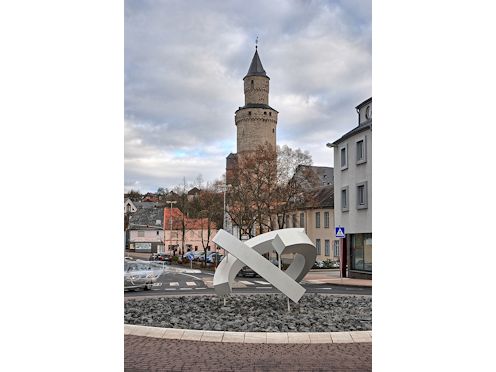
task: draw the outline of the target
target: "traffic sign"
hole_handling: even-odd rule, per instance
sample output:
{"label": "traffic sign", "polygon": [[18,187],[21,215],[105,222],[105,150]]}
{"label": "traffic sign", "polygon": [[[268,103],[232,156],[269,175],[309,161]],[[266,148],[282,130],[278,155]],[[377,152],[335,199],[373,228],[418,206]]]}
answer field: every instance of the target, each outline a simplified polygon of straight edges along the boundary
{"label": "traffic sign", "polygon": [[343,227],[339,227],[339,226],[335,228],[335,234],[336,238],[345,238],[345,228]]}

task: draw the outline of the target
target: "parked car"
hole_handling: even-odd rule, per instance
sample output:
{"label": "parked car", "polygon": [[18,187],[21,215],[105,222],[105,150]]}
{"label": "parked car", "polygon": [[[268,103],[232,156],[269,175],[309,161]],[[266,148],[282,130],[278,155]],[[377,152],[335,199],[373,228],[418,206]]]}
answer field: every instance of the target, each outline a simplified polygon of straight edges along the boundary
{"label": "parked car", "polygon": [[315,261],[314,265],[311,267],[315,269],[319,268],[323,268],[324,266],[324,262],[322,261]]}
{"label": "parked car", "polygon": [[162,271],[152,268],[151,264],[141,263],[135,262],[125,261],[124,266],[124,290],[139,289],[149,290],[157,280],[161,272]]}
{"label": "parked car", "polygon": [[171,259],[170,255],[169,255],[165,253],[155,253],[151,255],[149,260],[152,261],[162,261],[170,263]]}
{"label": "parked car", "polygon": [[220,263],[224,257],[223,255],[216,252],[212,252],[207,258],[207,262],[210,263],[216,263],[214,262]]}
{"label": "parked car", "polygon": [[259,275],[253,270],[249,267],[248,266],[244,266],[239,272],[237,275],[239,276],[246,277],[259,277]]}
{"label": "parked car", "polygon": [[[201,262],[205,262],[205,252],[201,252],[201,253],[197,259],[197,260]],[[213,252],[207,251],[207,257]]]}

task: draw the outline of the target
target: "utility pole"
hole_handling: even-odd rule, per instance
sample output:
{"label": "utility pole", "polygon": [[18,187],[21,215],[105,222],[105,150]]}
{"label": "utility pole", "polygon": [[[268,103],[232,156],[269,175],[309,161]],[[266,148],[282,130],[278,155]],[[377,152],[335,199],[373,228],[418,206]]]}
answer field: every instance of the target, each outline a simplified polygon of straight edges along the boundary
{"label": "utility pole", "polygon": [[[226,230],[227,221],[226,204],[226,195],[227,189],[232,185],[225,184],[223,185],[222,186],[223,195],[224,199],[223,214],[223,229]],[[228,257],[224,248],[224,256],[227,262]]]}
{"label": "utility pole", "polygon": [[170,203],[170,247],[172,247],[172,223],[173,225],[172,216],[172,205],[178,202],[176,201],[166,201],[166,203]]}

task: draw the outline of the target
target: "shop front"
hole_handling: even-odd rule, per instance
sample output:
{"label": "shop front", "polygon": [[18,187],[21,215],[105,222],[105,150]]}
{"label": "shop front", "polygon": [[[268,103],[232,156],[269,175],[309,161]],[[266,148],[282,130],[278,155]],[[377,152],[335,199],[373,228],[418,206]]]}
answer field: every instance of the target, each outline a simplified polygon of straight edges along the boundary
{"label": "shop front", "polygon": [[347,234],[346,237],[348,247],[349,257],[348,276],[351,278],[372,279],[372,233],[360,233],[358,234]]}

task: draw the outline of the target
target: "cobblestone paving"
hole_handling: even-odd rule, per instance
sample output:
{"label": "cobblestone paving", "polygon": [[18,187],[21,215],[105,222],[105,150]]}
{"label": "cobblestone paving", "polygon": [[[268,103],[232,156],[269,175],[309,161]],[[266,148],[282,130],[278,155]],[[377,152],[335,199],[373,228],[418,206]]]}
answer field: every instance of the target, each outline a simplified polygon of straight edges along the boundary
{"label": "cobblestone paving", "polygon": [[125,371],[274,371],[329,371],[333,372],[350,371],[372,371],[372,343],[323,344],[246,344],[187,341],[154,338],[125,335]]}

